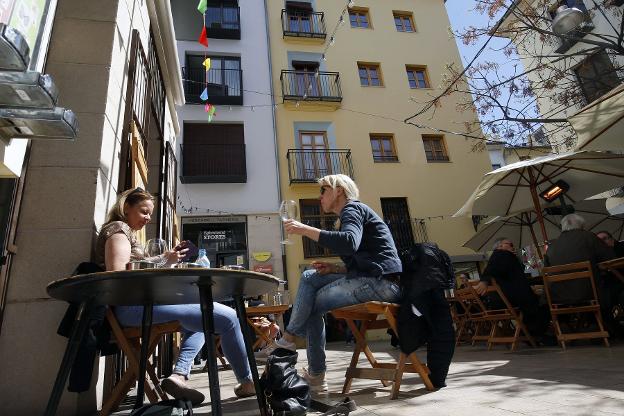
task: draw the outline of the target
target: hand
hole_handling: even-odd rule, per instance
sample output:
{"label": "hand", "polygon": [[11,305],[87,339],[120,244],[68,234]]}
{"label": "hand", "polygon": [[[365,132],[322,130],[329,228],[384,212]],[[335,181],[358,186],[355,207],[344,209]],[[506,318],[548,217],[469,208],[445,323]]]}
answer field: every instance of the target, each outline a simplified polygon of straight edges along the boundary
{"label": "hand", "polygon": [[165,256],[166,261],[165,265],[171,265],[177,263],[183,258],[184,258],[189,250],[189,248],[180,248],[180,244],[173,249],[164,253],[164,258]]}
{"label": "hand", "polygon": [[479,296],[483,296],[486,292],[487,291],[488,283],[484,281],[480,281],[477,285],[473,286],[475,290]]}
{"label": "hand", "polygon": [[332,264],[325,262],[321,262],[315,261],[311,263],[311,267],[315,269],[318,274],[323,275],[329,274],[335,272],[335,268]]}
{"label": "hand", "polygon": [[287,234],[289,234],[304,235],[306,232],[310,227],[300,222],[293,219],[289,219],[284,221],[284,229]]}

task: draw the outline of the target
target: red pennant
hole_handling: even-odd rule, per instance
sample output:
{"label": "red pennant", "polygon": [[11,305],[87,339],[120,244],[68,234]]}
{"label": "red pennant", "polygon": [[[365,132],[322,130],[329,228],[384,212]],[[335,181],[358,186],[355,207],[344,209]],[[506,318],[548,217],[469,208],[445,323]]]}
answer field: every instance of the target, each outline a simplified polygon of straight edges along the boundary
{"label": "red pennant", "polygon": [[208,40],[206,31],[206,27],[204,26],[202,30],[201,34],[198,40],[198,42],[206,47],[208,47]]}

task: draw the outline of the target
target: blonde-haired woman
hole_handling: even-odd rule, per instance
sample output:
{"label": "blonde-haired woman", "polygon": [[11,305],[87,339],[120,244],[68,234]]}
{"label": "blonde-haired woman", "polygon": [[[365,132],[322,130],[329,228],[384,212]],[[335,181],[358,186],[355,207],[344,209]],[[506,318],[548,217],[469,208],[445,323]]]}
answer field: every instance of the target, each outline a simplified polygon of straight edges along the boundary
{"label": "blonde-haired woman", "polygon": [[[102,227],[98,236],[96,247],[96,262],[107,270],[125,270],[125,266],[129,261],[145,259],[142,247],[137,240],[135,233],[140,230],[150,221],[154,206],[152,195],[140,188],[124,191],[108,214],[107,221]],[[200,304],[188,304],[186,305],[159,305],[153,307],[153,324],[171,321],[180,321],[183,331],[183,338],[179,354],[172,375],[161,382],[162,389],[174,397],[189,400],[196,405],[204,401],[204,394],[188,387],[185,382],[189,375],[195,357],[204,344],[203,325]],[[234,390],[237,397],[246,397],[255,394],[253,383],[238,319],[234,310],[222,304],[214,303],[214,319],[216,332],[221,335],[223,353],[231,364],[239,383]],[[122,326],[141,326],[143,306],[117,306],[114,312]],[[173,249],[163,254],[165,264],[171,265],[184,257],[188,249],[177,250]]]}
{"label": "blonde-haired woman", "polygon": [[302,274],[289,323],[283,337],[271,346],[295,350],[295,337],[305,337],[307,341],[308,368],[304,370],[304,376],[315,391],[326,390],[325,373],[325,328],[323,315],[332,309],[370,301],[397,302],[399,298],[398,274],[402,271],[401,264],[390,230],[384,222],[370,207],[358,201],[359,191],[357,186],[349,176],[339,174],[326,176],[318,180],[320,187],[320,203],[324,212],[338,214],[338,229],[334,231],[321,230],[294,220],[287,220],[284,224],[286,233],[302,235],[329,249],[341,258],[345,266],[341,267],[324,262],[312,262],[313,270],[307,270]]}

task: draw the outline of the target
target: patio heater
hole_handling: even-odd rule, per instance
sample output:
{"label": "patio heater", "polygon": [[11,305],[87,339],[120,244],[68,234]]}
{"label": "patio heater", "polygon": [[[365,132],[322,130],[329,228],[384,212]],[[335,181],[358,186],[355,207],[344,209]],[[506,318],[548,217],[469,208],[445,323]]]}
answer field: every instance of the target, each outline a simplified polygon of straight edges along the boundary
{"label": "patio heater", "polygon": [[572,206],[567,205],[565,201],[564,196],[570,188],[569,184],[562,180],[558,180],[548,188],[544,191],[540,193],[540,197],[546,201],[551,202],[556,199],[560,199],[559,200],[561,204],[560,211],[562,216],[575,212]]}

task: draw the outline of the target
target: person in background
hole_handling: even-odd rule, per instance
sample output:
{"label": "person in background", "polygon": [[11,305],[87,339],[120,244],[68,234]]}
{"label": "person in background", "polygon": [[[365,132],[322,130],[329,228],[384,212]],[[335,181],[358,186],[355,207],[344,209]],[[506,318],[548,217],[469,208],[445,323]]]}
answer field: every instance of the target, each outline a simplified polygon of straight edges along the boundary
{"label": "person in background", "polygon": [[[109,271],[125,269],[126,264],[130,261],[146,259],[142,247],[138,241],[135,233],[145,227],[150,221],[154,206],[152,195],[140,188],[124,191],[109,212],[106,223],[101,227],[96,244],[96,263]],[[204,395],[197,390],[189,388],[186,384],[194,359],[204,344],[203,326],[200,305],[196,304],[185,305],[159,305],[153,307],[153,323],[161,323],[171,321],[180,321],[183,331],[183,338],[179,354],[172,375],[161,382],[163,390],[175,398],[189,400],[195,405],[204,401]],[[247,397],[255,394],[254,387],[238,319],[234,310],[222,304],[214,303],[214,320],[216,332],[221,335],[221,343],[224,354],[230,363],[239,383],[234,390],[236,397]],[[141,326],[143,306],[117,306],[114,311],[121,325],[126,327]],[[161,255],[167,266],[176,263],[185,256],[187,249],[177,247]]]}
{"label": "person in background", "polygon": [[607,231],[600,231],[596,233],[597,237],[614,250],[615,257],[619,258],[620,257],[624,257],[624,242],[620,241],[616,241],[612,235]]}
{"label": "person in background", "polygon": [[304,376],[314,392],[328,390],[325,378],[326,367],[324,314],[334,309],[371,301],[397,302],[400,298],[400,289],[398,285],[398,274],[403,270],[389,227],[371,208],[359,201],[359,190],[351,178],[345,175],[327,175],[317,181],[320,185],[320,203],[322,211],[340,216],[335,231],[322,230],[291,219],[284,222],[285,233],[296,234],[312,240],[340,256],[345,266],[322,262],[312,262],[313,269],[304,271],[301,278],[289,322],[283,335],[266,353],[277,347],[296,350],[295,337],[307,338],[308,369],[304,369]]}
{"label": "person in background", "polygon": [[469,280],[470,280],[467,274],[465,273],[460,273],[457,278],[457,288],[460,289],[467,287]]}
{"label": "person in background", "polygon": [[[541,343],[552,344],[553,340],[545,336],[550,320],[549,313],[547,305],[540,305],[538,296],[534,293],[524,272],[524,266],[516,254],[513,242],[509,238],[503,237],[496,240],[492,246],[493,251],[479,283],[474,288],[480,296],[484,295],[492,278],[494,278],[507,298],[514,307],[518,307],[522,312],[524,321],[530,333]],[[503,305],[501,299],[491,299],[493,309]]]}

